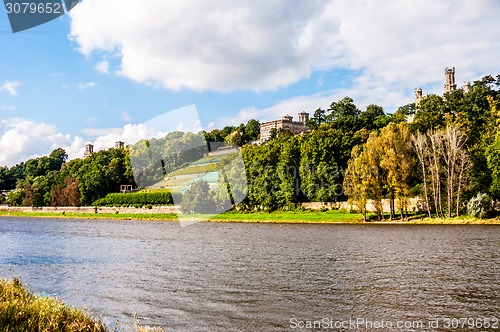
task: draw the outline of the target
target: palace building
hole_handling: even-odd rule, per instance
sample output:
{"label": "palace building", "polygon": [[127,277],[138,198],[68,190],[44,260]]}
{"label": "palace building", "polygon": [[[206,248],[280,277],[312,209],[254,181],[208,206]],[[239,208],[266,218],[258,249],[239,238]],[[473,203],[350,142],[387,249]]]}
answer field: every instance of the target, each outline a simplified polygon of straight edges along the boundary
{"label": "palace building", "polygon": [[293,121],[293,117],[289,115],[283,116],[281,120],[277,120],[261,123],[260,130],[260,143],[267,141],[271,136],[273,130],[280,130],[278,129],[288,130],[295,134],[304,133],[308,131],[309,113],[305,112],[298,113],[298,121]]}

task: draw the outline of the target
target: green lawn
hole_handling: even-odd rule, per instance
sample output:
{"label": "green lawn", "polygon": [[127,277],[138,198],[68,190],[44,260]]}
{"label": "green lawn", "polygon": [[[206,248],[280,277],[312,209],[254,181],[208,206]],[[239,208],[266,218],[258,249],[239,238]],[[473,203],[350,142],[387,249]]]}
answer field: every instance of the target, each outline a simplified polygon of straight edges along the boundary
{"label": "green lawn", "polygon": [[[294,211],[290,212],[286,211],[266,212],[238,212],[232,211],[222,214],[213,216],[201,215],[183,216],[184,220],[188,219],[195,221],[207,221],[218,222],[292,223],[363,223],[361,214],[348,212],[340,210],[334,210],[325,212],[305,211]],[[95,219],[134,220],[178,221],[177,214],[162,214],[140,213],[136,214],[114,213],[69,213],[55,212],[51,213],[37,212],[8,212],[4,210],[0,210],[0,217],[6,217],[10,216],[19,217],[50,218],[72,218]],[[374,215],[369,215],[371,224],[500,224],[500,218],[480,219],[464,216],[457,218],[446,219],[434,218],[426,218],[419,216],[414,216],[407,220],[401,220],[397,219],[393,221],[388,220],[377,222]]]}

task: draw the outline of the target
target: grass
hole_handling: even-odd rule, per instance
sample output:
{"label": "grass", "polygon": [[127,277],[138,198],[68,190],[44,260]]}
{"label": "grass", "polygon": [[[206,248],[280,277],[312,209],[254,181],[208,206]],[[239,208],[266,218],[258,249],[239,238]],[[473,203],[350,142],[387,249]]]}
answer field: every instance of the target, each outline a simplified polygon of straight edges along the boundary
{"label": "grass", "polygon": [[[282,223],[316,223],[320,224],[329,223],[363,223],[361,214],[348,212],[343,210],[317,211],[307,211],[295,211],[255,212],[242,212],[230,211],[219,215],[211,216],[208,221],[217,222]],[[61,218],[117,220],[141,220],[164,221],[177,221],[179,217],[175,214],[163,214],[141,213],[134,214],[116,213],[85,213],[39,212],[35,211],[31,212],[9,212],[5,210],[0,210],[0,217],[22,217],[45,218]],[[432,218],[428,218],[423,215],[416,215],[412,216],[406,220],[397,219],[392,221],[388,219],[378,222],[374,214],[369,214],[369,223],[378,224],[500,224],[500,218],[481,219],[465,216],[450,219]],[[193,215],[187,218],[194,221],[201,220],[205,220],[207,216],[201,215]]]}
{"label": "grass", "polygon": [[[0,330],[7,332],[41,331],[48,332],[108,332],[109,330],[100,318],[83,309],[79,309],[68,305],[59,299],[51,297],[44,297],[34,294],[28,290],[27,286],[23,285],[19,279],[16,278],[10,281],[6,280],[0,280]],[[144,326],[140,325],[136,317],[132,328],[128,323],[118,323],[113,331],[120,327],[139,332],[163,332],[163,328]]]}
{"label": "grass", "polygon": [[212,221],[229,222],[264,222],[287,223],[362,223],[362,215],[339,210],[332,210],[323,212],[317,211],[288,211],[264,212],[260,213],[256,212],[246,213],[231,212],[219,215],[212,218]]}
{"label": "grass", "polygon": [[31,293],[17,278],[11,281],[0,280],[0,330],[13,332],[18,331],[66,331],[70,332],[77,331],[101,332],[108,331],[102,321],[86,311],[69,306],[58,299],[38,296]]}

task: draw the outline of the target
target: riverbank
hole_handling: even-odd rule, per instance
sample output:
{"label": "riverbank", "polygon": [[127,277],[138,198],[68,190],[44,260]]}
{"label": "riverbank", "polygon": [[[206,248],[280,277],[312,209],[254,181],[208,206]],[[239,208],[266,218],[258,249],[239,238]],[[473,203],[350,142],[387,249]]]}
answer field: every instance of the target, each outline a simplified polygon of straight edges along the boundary
{"label": "riverbank", "polygon": [[104,332],[108,331],[106,327],[102,321],[88,312],[70,306],[55,298],[43,297],[33,294],[21,283],[19,279],[13,279],[12,281],[0,280],[0,330],[5,331],[81,331]]}
{"label": "riverbank", "polygon": [[[86,308],[80,309],[71,306],[59,299],[54,297],[46,297],[34,294],[29,289],[29,287],[24,284],[17,278],[10,280],[0,280],[0,330],[5,331],[38,331],[57,332],[61,331],[74,332],[80,332],[84,331],[93,332],[106,332],[110,331],[104,323],[101,318],[91,313]],[[141,326],[137,320],[134,325],[116,322],[128,331],[147,332],[163,332],[163,328],[157,327]]]}
{"label": "riverbank", "polygon": [[[355,213],[351,213],[341,210],[331,210],[329,211],[280,211],[268,213],[267,212],[257,213],[230,212],[214,216],[207,217],[202,215],[194,215],[189,218],[190,221],[217,222],[263,223],[329,224],[333,223],[350,224],[500,224],[500,218],[480,219],[466,216],[448,219],[414,216],[406,220],[392,220],[378,221],[372,220],[367,222],[363,222],[361,214]],[[90,219],[101,220],[140,220],[163,221],[178,221],[178,216],[174,213],[141,213],[138,211],[135,213],[120,213],[118,210],[113,213],[91,213],[85,210],[81,212],[39,212],[35,210],[27,212],[0,210],[0,217],[56,218]]]}

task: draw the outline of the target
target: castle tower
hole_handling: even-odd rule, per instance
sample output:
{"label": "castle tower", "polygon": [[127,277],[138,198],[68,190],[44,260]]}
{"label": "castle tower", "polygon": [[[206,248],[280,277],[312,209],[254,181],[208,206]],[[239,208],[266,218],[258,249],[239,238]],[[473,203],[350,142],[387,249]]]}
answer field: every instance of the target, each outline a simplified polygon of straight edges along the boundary
{"label": "castle tower", "polygon": [[298,114],[299,123],[303,123],[301,124],[307,125],[309,120],[309,113],[305,112],[300,112],[302,113],[298,113]]}
{"label": "castle tower", "polygon": [[93,154],[94,153],[93,148],[94,150],[94,145],[93,145],[89,143],[85,145],[85,149],[84,158],[86,158]]}
{"label": "castle tower", "polygon": [[116,142],[115,143],[115,148],[117,149],[124,148],[124,142],[122,141],[118,141]]}
{"label": "castle tower", "polygon": [[463,91],[466,93],[470,92],[471,86],[470,82],[468,81],[466,81],[463,85]]}
{"label": "castle tower", "polygon": [[423,97],[423,92],[421,87],[415,89],[415,104],[417,107],[420,103]]}
{"label": "castle tower", "polygon": [[455,67],[451,68],[451,69],[447,67],[445,69],[445,75],[446,83],[444,89],[445,89],[445,93],[447,92],[451,92],[455,90],[456,90],[455,75]]}
{"label": "castle tower", "polygon": [[292,122],[293,118],[292,116],[288,115],[282,117],[283,122]]}

